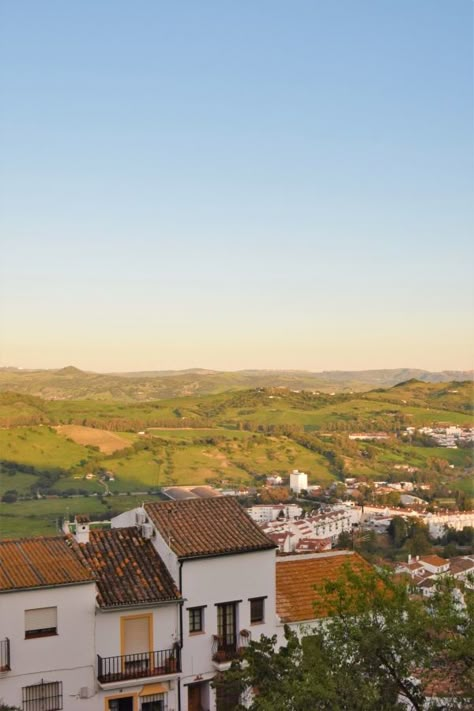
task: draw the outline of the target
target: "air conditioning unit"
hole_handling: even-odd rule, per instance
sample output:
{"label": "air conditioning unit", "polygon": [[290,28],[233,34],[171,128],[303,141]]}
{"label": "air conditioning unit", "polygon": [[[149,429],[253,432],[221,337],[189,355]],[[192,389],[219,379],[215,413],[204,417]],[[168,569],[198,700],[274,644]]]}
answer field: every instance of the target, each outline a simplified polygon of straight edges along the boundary
{"label": "air conditioning unit", "polygon": [[146,513],[142,510],[137,510],[135,515],[136,517],[136,524],[139,525],[143,525],[146,521]]}
{"label": "air conditioning unit", "polygon": [[79,693],[79,698],[82,699],[88,699],[89,697],[89,688],[86,686],[82,687],[81,686]]}
{"label": "air conditioning unit", "polygon": [[148,523],[144,523],[141,527],[141,533],[143,538],[148,539],[152,538],[153,534],[153,528],[152,524]]}

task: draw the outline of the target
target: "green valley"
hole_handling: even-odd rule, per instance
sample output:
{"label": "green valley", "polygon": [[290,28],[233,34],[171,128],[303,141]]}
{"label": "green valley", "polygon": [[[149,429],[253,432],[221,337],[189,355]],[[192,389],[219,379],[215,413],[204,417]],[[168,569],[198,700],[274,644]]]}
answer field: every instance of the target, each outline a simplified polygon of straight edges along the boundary
{"label": "green valley", "polygon": [[[69,498],[78,508],[100,514],[131,496],[156,496],[163,486],[211,483],[221,487],[260,486],[268,474],[285,476],[296,467],[309,475],[309,483],[323,487],[353,475],[369,481],[406,476],[405,471],[411,468],[419,482],[452,483],[452,487],[470,493],[465,479],[472,464],[472,447],[449,448],[436,446],[425,437],[407,435],[407,428],[432,427],[452,425],[472,426],[472,386],[471,382],[429,383],[412,380],[394,387],[359,393],[325,393],[276,387],[187,396],[143,402],[123,402],[115,400],[51,400],[17,392],[0,392],[0,489],[3,536],[54,529],[58,514],[63,515]],[[348,435],[359,433],[382,433],[382,439],[354,440]]]}

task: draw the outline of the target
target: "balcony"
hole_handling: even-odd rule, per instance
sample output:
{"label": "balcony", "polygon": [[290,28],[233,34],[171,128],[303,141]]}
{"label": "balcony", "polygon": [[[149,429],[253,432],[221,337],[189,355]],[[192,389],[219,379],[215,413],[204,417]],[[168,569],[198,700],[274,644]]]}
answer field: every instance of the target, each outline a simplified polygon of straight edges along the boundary
{"label": "balcony", "polygon": [[181,671],[181,663],[180,650],[177,646],[171,649],[110,657],[102,657],[98,655],[98,672],[97,676],[99,683],[104,684],[177,674]]}
{"label": "balcony", "polygon": [[0,672],[11,671],[10,660],[10,641],[8,637],[0,641]]}
{"label": "balcony", "polygon": [[236,637],[234,641],[230,642],[217,635],[213,635],[212,658],[215,667],[220,671],[224,671],[228,669],[233,661],[239,659],[248,645],[251,639],[251,633],[247,630],[242,630]]}

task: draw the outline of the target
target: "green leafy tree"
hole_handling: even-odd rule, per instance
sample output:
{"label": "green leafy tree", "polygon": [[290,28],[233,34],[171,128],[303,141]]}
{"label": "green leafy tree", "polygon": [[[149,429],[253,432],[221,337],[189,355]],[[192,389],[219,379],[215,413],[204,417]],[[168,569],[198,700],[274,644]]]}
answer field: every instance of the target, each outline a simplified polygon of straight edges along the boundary
{"label": "green leafy tree", "polygon": [[351,549],[353,546],[353,541],[351,533],[348,531],[342,531],[339,535],[337,543],[337,547],[343,549]]}
{"label": "green leafy tree", "polygon": [[408,529],[406,521],[400,516],[394,516],[391,521],[389,525],[387,531],[394,545],[399,548],[403,545],[408,536]]}
{"label": "green leafy tree", "polygon": [[[373,571],[357,572],[347,566],[341,578],[335,582],[328,583],[319,590],[318,598],[326,608],[329,604],[330,617],[301,639],[286,627],[286,644],[278,648],[276,636],[252,642],[243,654],[244,663],[238,662],[213,683],[217,689],[227,688],[241,694],[241,699],[251,711],[391,711],[406,709],[406,704],[419,711],[435,708],[471,710],[474,697],[472,690],[472,669],[474,642],[472,620],[473,590],[456,591],[449,580],[442,583],[443,587],[430,599],[411,598],[405,585],[398,584],[387,574]],[[440,703],[431,702],[425,689],[436,680],[453,680],[447,695]]]}
{"label": "green leafy tree", "polygon": [[430,552],[432,548],[432,544],[429,538],[428,527],[420,521],[414,520],[410,523],[409,537],[406,544],[409,552],[413,555],[422,555]]}

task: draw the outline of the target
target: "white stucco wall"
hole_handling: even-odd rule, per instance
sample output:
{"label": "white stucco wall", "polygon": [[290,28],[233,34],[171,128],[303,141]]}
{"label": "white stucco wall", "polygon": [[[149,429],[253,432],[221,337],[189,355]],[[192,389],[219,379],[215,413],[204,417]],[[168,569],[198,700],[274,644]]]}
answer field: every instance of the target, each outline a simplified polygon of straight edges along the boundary
{"label": "white stucco wall", "polygon": [[[1,635],[10,639],[11,671],[0,673],[0,698],[13,705],[21,707],[22,687],[40,683],[42,679],[47,682],[63,681],[64,709],[91,711],[96,708],[94,704],[95,684],[95,648],[94,641],[95,619],[95,584],[88,583],[79,585],[5,593],[0,596],[0,625]],[[57,606],[57,635],[25,639],[25,610]],[[88,687],[91,698],[84,700],[78,698],[80,687]]]}
{"label": "white stucco wall", "polygon": [[141,506],[133,509],[126,511],[116,516],[111,519],[111,528],[124,528],[131,527],[137,525],[136,513],[144,510]]}
{"label": "white stucco wall", "polygon": [[103,657],[121,656],[122,652],[121,647],[121,617],[152,614],[153,626],[153,651],[171,649],[175,643],[179,641],[179,605],[172,603],[160,606],[141,608],[127,608],[106,612],[98,609],[96,620],[96,646],[97,654]]}
{"label": "white stucco wall", "polygon": [[[199,676],[205,679],[212,678],[216,671],[212,661],[213,635],[217,634],[217,603],[240,601],[237,610],[237,632],[245,629],[250,631],[253,639],[259,638],[261,634],[270,636],[276,633],[275,593],[275,550],[184,561],[182,569],[182,590],[185,600],[183,612],[183,685],[195,681]],[[205,606],[204,615],[204,633],[189,634],[187,607]],[[249,598],[265,597],[265,623],[250,625],[250,605]],[[187,694],[183,693],[182,711],[187,711]]]}

